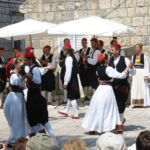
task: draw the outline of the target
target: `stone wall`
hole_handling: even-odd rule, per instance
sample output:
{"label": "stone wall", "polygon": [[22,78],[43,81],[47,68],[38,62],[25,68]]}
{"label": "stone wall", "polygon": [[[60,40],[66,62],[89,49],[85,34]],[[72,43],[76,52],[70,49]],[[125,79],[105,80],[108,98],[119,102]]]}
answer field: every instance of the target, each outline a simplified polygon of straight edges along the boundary
{"label": "stone wall", "polygon": [[[19,12],[19,6],[22,4],[23,0],[0,0],[0,27],[3,27],[10,24],[17,22],[19,22],[19,21],[24,19],[24,15],[23,14]],[[10,57],[12,54],[11,48],[12,46],[11,47],[12,44],[10,40],[0,39],[0,45],[4,46],[6,49],[6,57]]]}
{"label": "stone wall", "polygon": [[[136,29],[136,34],[131,36],[121,37],[119,37],[119,41],[121,42],[124,47],[132,47],[135,43],[139,42],[143,42],[145,46],[144,45],[144,50],[147,55],[149,55],[150,53],[150,35],[149,37],[150,31],[150,0],[26,0],[20,8],[20,12],[25,13],[25,18],[31,18],[43,21],[46,21],[55,23],[59,23],[74,19],[81,18],[93,15],[95,15],[110,19],[124,24]],[[50,42],[52,40],[42,40],[44,41],[40,42],[35,41],[35,46],[42,47],[44,43]],[[109,43],[110,39],[101,37],[105,42],[106,47]],[[130,52],[127,53],[130,55]]]}

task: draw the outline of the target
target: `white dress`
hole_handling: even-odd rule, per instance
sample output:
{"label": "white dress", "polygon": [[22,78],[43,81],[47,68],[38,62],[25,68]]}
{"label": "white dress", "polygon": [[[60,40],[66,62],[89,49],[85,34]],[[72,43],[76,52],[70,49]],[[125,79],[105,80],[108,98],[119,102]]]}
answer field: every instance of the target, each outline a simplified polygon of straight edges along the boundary
{"label": "white dress", "polygon": [[[21,137],[26,137],[29,133],[29,125],[27,119],[26,111],[25,106],[25,101],[24,96],[22,92],[15,92],[11,91],[6,98],[4,105],[4,112],[5,116],[10,128],[10,133],[9,137],[8,142],[16,142],[17,139]],[[18,86],[22,88],[24,87],[24,84],[22,82],[20,77],[16,74],[12,74],[10,78],[10,84],[14,86]]]}
{"label": "white dress", "polygon": [[[132,76],[132,80],[131,93],[131,106],[150,106],[150,98],[149,89],[148,80],[144,80],[144,77],[147,76],[149,77],[149,66],[148,61],[146,56],[144,54],[144,68],[136,68],[135,67],[136,71],[135,75]],[[133,61],[133,56],[132,59]]]}
{"label": "white dress", "polygon": [[[92,98],[87,112],[82,122],[82,124],[81,126],[87,131],[96,131],[100,133],[110,131],[116,128],[116,125],[121,125],[122,123],[120,119],[120,117],[117,104],[113,89],[111,85],[99,85],[94,94]],[[108,76],[112,78],[126,78],[126,76],[125,72],[120,73],[111,67],[106,67],[106,71],[105,71]],[[112,80],[111,81],[112,83]]]}

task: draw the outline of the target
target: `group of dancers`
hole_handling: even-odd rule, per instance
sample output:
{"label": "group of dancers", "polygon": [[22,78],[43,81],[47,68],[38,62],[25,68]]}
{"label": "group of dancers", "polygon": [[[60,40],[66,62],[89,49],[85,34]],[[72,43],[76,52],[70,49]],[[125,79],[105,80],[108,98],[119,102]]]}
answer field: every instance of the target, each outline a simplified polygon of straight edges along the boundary
{"label": "group of dancers", "polygon": [[[76,58],[69,39],[64,39],[64,46],[59,58],[59,64],[61,68],[60,78],[64,88],[67,93],[66,100],[67,98],[67,104],[66,109],[57,112],[64,116],[69,116],[69,110],[71,105],[74,112],[71,118],[74,119],[80,119],[77,101],[81,96],[81,88],[79,82],[80,78],[83,89],[90,86],[92,87],[94,93],[90,101],[89,107],[84,117],[81,125],[89,134],[93,134],[96,132],[101,133],[114,130],[121,132],[123,131],[123,124],[125,120],[124,115],[126,104],[130,89],[130,86],[128,82],[128,77],[133,76],[131,91],[131,102],[132,106],[150,106],[148,82],[149,74],[149,68],[147,58],[142,52],[142,44],[136,44],[135,49],[135,55],[133,56],[131,62],[128,58],[121,55],[121,46],[118,42],[114,41],[111,44],[111,50],[108,54],[103,47],[103,41],[99,41],[95,38],[91,38],[91,48],[87,47],[87,39],[83,37],[82,42],[83,47],[79,52],[79,62]],[[49,54],[51,47],[46,46],[44,50],[44,54],[39,62],[36,58],[31,47],[24,55],[21,53],[16,53],[16,57],[9,62],[9,71],[10,73],[9,82],[11,90],[7,96],[4,105],[4,113],[10,128],[10,134],[8,143],[14,143],[18,138],[27,136],[28,135],[32,136],[39,132],[46,132],[55,138],[55,134],[48,119],[48,111],[47,107],[48,93],[54,89],[54,77],[53,70],[55,67],[55,63],[49,65],[52,60],[52,55]],[[27,96],[27,100],[25,101],[24,89],[28,89]],[[47,97],[42,96],[42,91],[44,90]]]}
{"label": "group of dancers", "polygon": [[[9,78],[10,86],[11,90],[7,96],[4,105],[4,112],[5,116],[10,128],[10,133],[8,141],[8,145],[10,145],[10,146],[14,143],[21,137],[32,136],[39,132],[47,132],[48,135],[54,137],[55,139],[55,134],[49,122],[48,115],[47,103],[46,99],[42,96],[41,91],[41,85],[42,79],[40,67],[39,67],[33,52],[27,52],[24,56],[20,53],[19,57],[13,59],[13,61],[9,64],[10,70],[10,80]],[[25,103],[24,89],[26,88],[28,89],[26,102]],[[49,67],[42,68],[45,70],[50,69]]]}

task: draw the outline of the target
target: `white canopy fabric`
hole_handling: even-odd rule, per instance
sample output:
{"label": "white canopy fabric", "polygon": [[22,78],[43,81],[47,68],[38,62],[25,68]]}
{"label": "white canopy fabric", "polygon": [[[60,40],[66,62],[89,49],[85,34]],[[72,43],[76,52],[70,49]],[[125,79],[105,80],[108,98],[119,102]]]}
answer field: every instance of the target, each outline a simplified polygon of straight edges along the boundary
{"label": "white canopy fabric", "polygon": [[[60,24],[55,27],[55,30],[65,33],[69,34],[70,35],[93,35],[108,36],[121,35],[133,33],[135,32],[135,30],[124,25],[107,19],[104,19],[100,17],[95,16],[91,16],[91,17],[84,18],[76,20],[70,21]],[[48,30],[49,35],[50,34],[50,30]]]}
{"label": "white canopy fabric", "polygon": [[21,22],[10,25],[7,26],[0,29],[0,38],[4,38],[9,39],[12,37],[16,40],[20,39],[29,38],[29,35],[32,35],[32,37],[36,37],[41,36],[39,37],[46,36],[48,35],[48,29],[51,34],[56,35],[54,34],[58,35],[60,34],[59,32],[55,32],[53,28],[55,27],[55,24],[51,23],[38,21],[30,19],[25,19],[27,20],[21,21]]}

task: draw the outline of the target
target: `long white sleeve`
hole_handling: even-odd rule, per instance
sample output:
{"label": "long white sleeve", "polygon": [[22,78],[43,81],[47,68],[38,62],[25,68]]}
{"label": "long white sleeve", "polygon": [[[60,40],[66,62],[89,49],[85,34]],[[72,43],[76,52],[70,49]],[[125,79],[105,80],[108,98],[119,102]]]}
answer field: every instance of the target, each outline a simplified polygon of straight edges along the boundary
{"label": "long white sleeve", "polygon": [[36,68],[33,68],[32,72],[33,76],[32,81],[37,84],[40,84],[41,82],[41,73],[39,68],[38,67],[34,67]]}
{"label": "long white sleeve", "polygon": [[149,76],[149,65],[147,57],[144,55],[144,76]]}
{"label": "long white sleeve", "polygon": [[[99,50],[95,50],[94,54],[91,52],[90,53],[90,58],[87,59],[88,63],[92,65],[96,65],[98,56],[99,56],[101,52]],[[93,58],[92,55],[92,53],[93,54]],[[92,49],[91,48],[91,50],[92,50]]]}
{"label": "long white sleeve", "polygon": [[65,60],[65,64],[66,70],[64,78],[64,85],[67,85],[69,82],[71,78],[72,71],[73,65],[73,60],[71,56],[67,56]]}
{"label": "long white sleeve", "polygon": [[114,78],[125,79],[127,76],[125,72],[124,71],[121,73],[120,73],[113,68],[109,66],[106,68],[106,73],[109,77]]}
{"label": "long white sleeve", "polygon": [[[135,75],[136,71],[137,70],[133,67],[132,69],[129,69],[129,76],[134,75]],[[126,56],[125,59],[126,66],[128,66],[131,62]]]}

